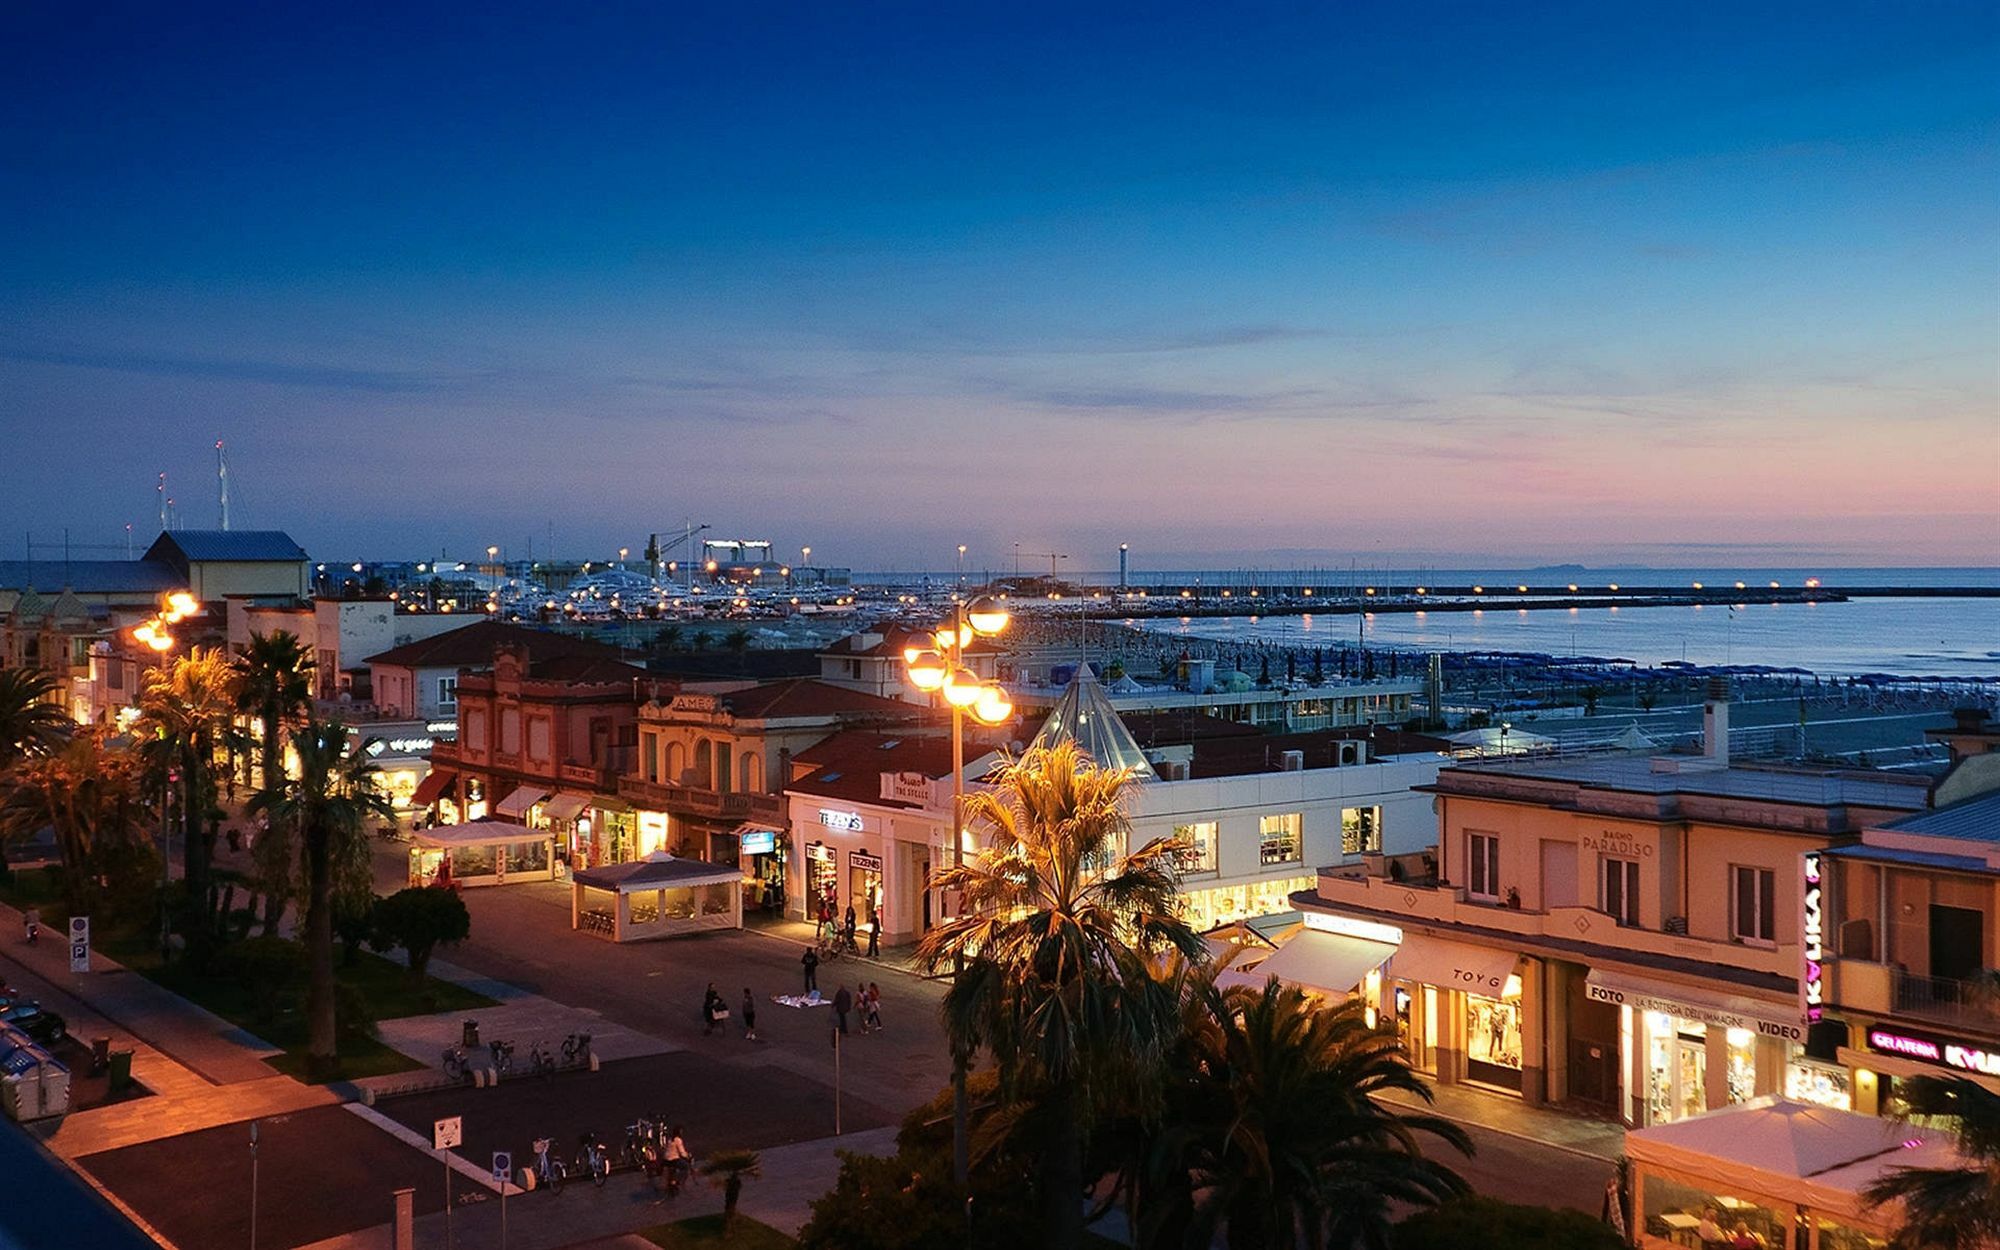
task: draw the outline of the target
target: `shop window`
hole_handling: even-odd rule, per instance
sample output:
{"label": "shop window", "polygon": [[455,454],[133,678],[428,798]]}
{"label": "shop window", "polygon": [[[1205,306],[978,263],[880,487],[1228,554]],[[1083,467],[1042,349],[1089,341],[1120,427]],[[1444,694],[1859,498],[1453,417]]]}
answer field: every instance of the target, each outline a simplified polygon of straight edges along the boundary
{"label": "shop window", "polygon": [[1607,857],[1602,860],[1602,872],[1601,907],[1622,926],[1637,927],[1640,922],[1639,893],[1639,865],[1637,861]]}
{"label": "shop window", "polygon": [[1217,871],[1217,848],[1218,822],[1197,822],[1188,824],[1176,825],[1173,830],[1173,838],[1184,845],[1178,854],[1178,867],[1183,874],[1210,873]]}
{"label": "shop window", "polygon": [[1376,806],[1341,809],[1342,854],[1349,855],[1381,852],[1381,808]]}
{"label": "shop window", "polygon": [[1473,833],[1469,837],[1469,869],[1467,879],[1468,893],[1474,898],[1497,902],[1499,894],[1499,841],[1497,836]]}
{"label": "shop window", "polygon": [[1519,980],[1511,977],[1499,1000],[1466,994],[1466,1046],[1468,1079],[1516,1090],[1521,1088],[1522,1052],[1522,1027]]}
{"label": "shop window", "polygon": [[1648,1123],[1664,1123],[1700,1114],[1708,1109],[1706,1092],[1707,1026],[1703,1022],[1670,1016],[1660,1012],[1645,1013],[1648,1048]]}
{"label": "shop window", "polygon": [[1726,1031],[1727,1090],[1729,1103],[1745,1103],[1756,1096],[1755,1034],[1746,1029],[1730,1028]]}
{"label": "shop window", "polygon": [[1221,886],[1185,891],[1181,896],[1183,916],[1197,931],[1262,916],[1273,915],[1292,909],[1292,894],[1314,889],[1318,883],[1315,877],[1298,877],[1290,879],[1261,881],[1243,885]]}
{"label": "shop window", "polygon": [[1789,1063],[1786,1068],[1785,1095],[1788,1099],[1847,1110],[1853,1110],[1851,1075],[1845,1067],[1798,1058]]}
{"label": "shop window", "polygon": [[1768,942],[1775,941],[1775,875],[1771,869],[1746,866],[1732,866],[1731,934],[1735,939]]}
{"label": "shop window", "polygon": [[1302,857],[1301,825],[1303,820],[1298,812],[1260,817],[1260,862],[1265,865],[1298,862]]}

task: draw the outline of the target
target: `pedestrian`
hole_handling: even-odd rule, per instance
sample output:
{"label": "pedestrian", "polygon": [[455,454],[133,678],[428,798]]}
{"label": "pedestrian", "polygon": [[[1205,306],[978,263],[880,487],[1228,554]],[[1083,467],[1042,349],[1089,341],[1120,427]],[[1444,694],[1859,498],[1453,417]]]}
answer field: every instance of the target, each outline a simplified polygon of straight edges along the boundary
{"label": "pedestrian", "polygon": [[884,923],[884,910],[879,904],[875,909],[872,917],[867,954],[868,958],[879,958],[881,933]]}
{"label": "pedestrian", "polygon": [[854,1005],[854,997],[843,983],[837,990],[832,1003],[836,1016],[838,1033],[844,1036],[849,1033],[848,1016]]}
{"label": "pedestrian", "polygon": [[819,959],[816,948],[807,945],[801,960],[804,980],[804,993],[808,996],[816,994],[818,989],[816,976]]}
{"label": "pedestrian", "polygon": [[851,902],[844,913],[843,934],[846,945],[851,949],[854,945],[857,928],[857,920],[855,910]]}
{"label": "pedestrian", "polygon": [[815,940],[821,940],[827,936],[831,929],[833,917],[832,903],[830,897],[821,898],[816,915]]}
{"label": "pedestrian", "polygon": [[753,1042],[757,1041],[755,1017],[756,1010],[755,999],[749,987],[744,986],[741,1009],[745,1040]]}
{"label": "pedestrian", "polygon": [[878,1032],[882,1030],[881,1009],[881,992],[877,983],[870,981],[867,987],[864,1013],[870,1031]]}
{"label": "pedestrian", "polygon": [[728,1013],[724,1002],[715,985],[712,981],[708,985],[704,998],[702,1010],[704,1021],[704,1036],[711,1035],[719,1022],[727,1018]]}
{"label": "pedestrian", "polygon": [[672,1129],[665,1151],[668,1194],[677,1194],[691,1170],[691,1154],[684,1140],[682,1126],[676,1125]]}

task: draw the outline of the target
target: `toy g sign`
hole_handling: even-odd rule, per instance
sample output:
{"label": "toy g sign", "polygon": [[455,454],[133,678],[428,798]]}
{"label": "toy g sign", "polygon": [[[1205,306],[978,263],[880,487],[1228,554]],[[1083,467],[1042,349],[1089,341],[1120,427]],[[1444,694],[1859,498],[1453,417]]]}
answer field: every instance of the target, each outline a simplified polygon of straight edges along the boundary
{"label": "toy g sign", "polygon": [[1822,856],[1817,852],[1807,852],[1802,857],[1802,877],[1803,885],[1800,928],[1802,949],[1802,966],[1799,980],[1801,1014],[1808,1023],[1819,1022],[1824,1012],[1824,883],[1822,877]]}

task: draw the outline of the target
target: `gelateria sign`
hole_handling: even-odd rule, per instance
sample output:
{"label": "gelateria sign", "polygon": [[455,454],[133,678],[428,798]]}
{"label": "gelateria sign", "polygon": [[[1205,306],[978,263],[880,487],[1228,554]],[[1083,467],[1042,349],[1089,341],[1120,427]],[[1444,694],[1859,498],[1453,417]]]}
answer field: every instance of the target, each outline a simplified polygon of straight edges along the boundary
{"label": "gelateria sign", "polygon": [[1867,1037],[1869,1048],[1877,1053],[1901,1057],[1989,1076],[2000,1076],[2000,1053],[1963,1043],[1952,1042],[1884,1027],[1873,1027],[1868,1030]]}

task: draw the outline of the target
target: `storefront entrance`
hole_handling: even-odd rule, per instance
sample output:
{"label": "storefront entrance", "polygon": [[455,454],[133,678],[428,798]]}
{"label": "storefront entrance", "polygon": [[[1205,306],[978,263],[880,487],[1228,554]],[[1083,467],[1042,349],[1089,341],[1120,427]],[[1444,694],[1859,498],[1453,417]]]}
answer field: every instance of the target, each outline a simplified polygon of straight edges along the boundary
{"label": "storefront entrance", "polygon": [[849,851],[847,855],[849,871],[848,905],[854,907],[858,926],[871,926],[882,902],[882,860],[879,856],[859,851]]}
{"label": "storefront entrance", "polygon": [[1507,989],[1499,999],[1466,994],[1466,1079],[1518,1092],[1522,1089],[1523,1048],[1519,976],[1509,976]]}
{"label": "storefront entrance", "polygon": [[1648,1087],[1648,1123],[1660,1123],[1700,1114],[1707,1109],[1706,1080],[1706,1025],[1696,1021],[1681,1020],[1658,1013],[1647,1013],[1646,1021],[1649,1044]]}
{"label": "storefront entrance", "polygon": [[822,902],[831,902],[837,915],[839,911],[837,852],[827,844],[815,842],[807,845],[804,865],[806,892],[804,902],[806,918],[812,919]]}

